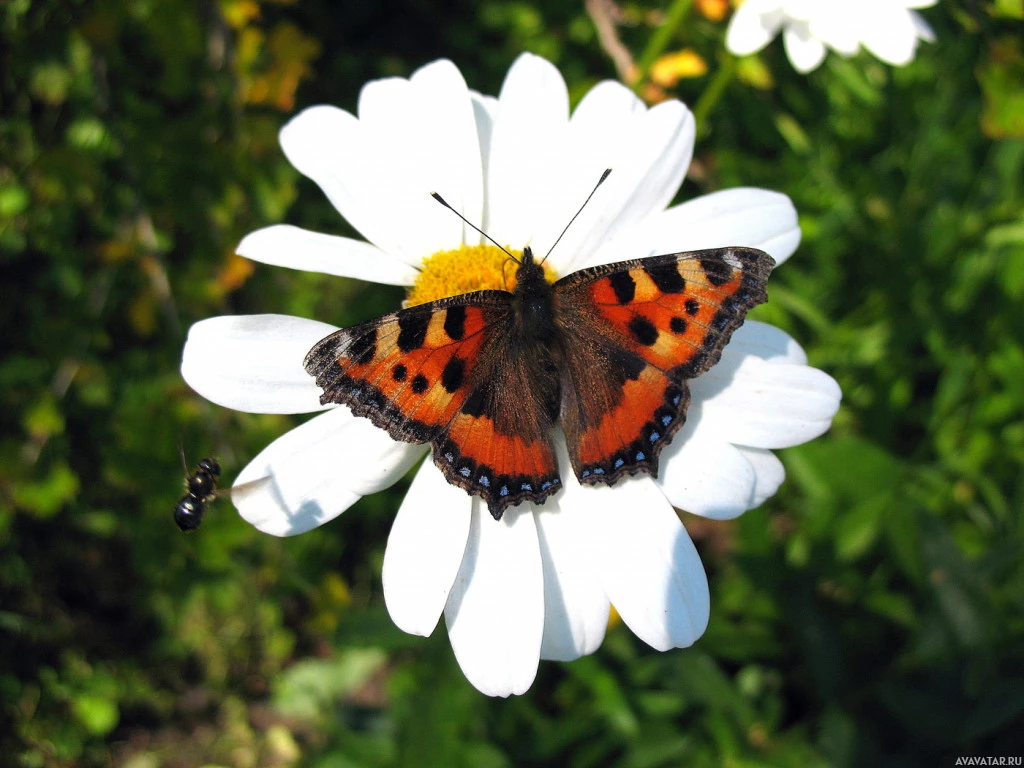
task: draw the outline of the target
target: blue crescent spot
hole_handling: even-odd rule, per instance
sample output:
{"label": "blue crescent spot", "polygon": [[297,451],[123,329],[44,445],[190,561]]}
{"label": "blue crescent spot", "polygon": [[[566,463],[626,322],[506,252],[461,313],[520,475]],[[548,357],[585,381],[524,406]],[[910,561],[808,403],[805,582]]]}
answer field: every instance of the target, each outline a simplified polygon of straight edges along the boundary
{"label": "blue crescent spot", "polygon": [[652,443],[656,442],[660,437],[660,433],[656,432],[657,431],[652,431],[649,437],[649,441]]}
{"label": "blue crescent spot", "polygon": [[464,477],[468,478],[471,474],[471,469],[468,467],[463,467],[459,469],[459,473]]}
{"label": "blue crescent spot", "polygon": [[553,483],[550,481],[544,481],[541,485],[541,489],[542,491],[546,490],[551,487]]}
{"label": "blue crescent spot", "polygon": [[522,483],[521,488],[521,490],[528,491],[532,491],[533,489],[532,485],[529,483]]}
{"label": "blue crescent spot", "polygon": [[485,475],[481,475],[479,478],[479,482],[483,487],[488,488],[490,484],[489,478]]}
{"label": "blue crescent spot", "polygon": [[450,452],[448,452],[444,454],[444,458],[450,463],[454,461],[454,455]]}
{"label": "blue crescent spot", "polygon": [[643,451],[638,451],[636,455],[636,460],[639,461],[643,461],[647,458],[646,457]]}
{"label": "blue crescent spot", "polygon": [[614,464],[614,468],[619,468],[625,464],[625,462],[622,458],[618,458],[615,462]]}
{"label": "blue crescent spot", "polygon": [[593,470],[594,475],[603,475],[605,472],[603,468],[599,467],[598,467]]}
{"label": "blue crescent spot", "polygon": [[672,401],[673,405],[678,405],[682,397],[678,394],[672,398]]}
{"label": "blue crescent spot", "polygon": [[661,420],[663,424],[663,426],[667,426],[672,422],[673,418],[671,415],[665,415],[667,416],[663,416]]}
{"label": "blue crescent spot", "polygon": [[502,485],[500,489],[499,490],[499,495],[504,497],[508,495],[509,493],[509,489],[507,485]]}
{"label": "blue crescent spot", "polygon": [[582,477],[586,477],[590,476],[591,472],[590,470],[586,469],[582,471]]}

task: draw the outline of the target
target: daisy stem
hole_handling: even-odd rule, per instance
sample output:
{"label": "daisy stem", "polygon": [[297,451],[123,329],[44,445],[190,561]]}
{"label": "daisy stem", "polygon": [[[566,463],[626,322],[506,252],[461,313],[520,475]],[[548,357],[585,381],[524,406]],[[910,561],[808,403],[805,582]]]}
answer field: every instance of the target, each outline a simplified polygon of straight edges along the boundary
{"label": "daisy stem", "polygon": [[702,93],[693,110],[696,126],[696,131],[698,138],[706,134],[708,129],[706,123],[708,117],[737,71],[737,58],[724,53],[719,60],[720,64],[711,81]]}
{"label": "daisy stem", "polygon": [[688,14],[694,0],[674,0],[666,15],[663,23],[655,30],[639,60],[637,77],[631,87],[638,94],[648,77],[651,67],[668,46],[673,36]]}

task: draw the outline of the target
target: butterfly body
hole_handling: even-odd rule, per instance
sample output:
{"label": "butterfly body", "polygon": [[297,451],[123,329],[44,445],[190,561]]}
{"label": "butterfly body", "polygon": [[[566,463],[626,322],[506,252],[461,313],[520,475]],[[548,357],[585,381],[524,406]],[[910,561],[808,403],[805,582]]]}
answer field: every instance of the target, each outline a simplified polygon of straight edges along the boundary
{"label": "butterfly body", "polygon": [[406,309],[335,333],[315,344],[304,365],[323,390],[321,403],[342,403],[404,442],[431,443],[434,460],[450,482],[484,499],[495,519],[507,508],[527,500],[540,505],[563,484],[551,440],[554,425],[561,423],[574,473],[583,484],[613,484],[624,476],[644,472],[657,476],[659,454],[683,423],[690,398],[686,382],[710,368],[750,307],[766,300],[764,285],[774,263],[766,253],[743,247],[650,257],[580,270],[550,285],[528,247],[519,266],[514,291],[477,291]]}

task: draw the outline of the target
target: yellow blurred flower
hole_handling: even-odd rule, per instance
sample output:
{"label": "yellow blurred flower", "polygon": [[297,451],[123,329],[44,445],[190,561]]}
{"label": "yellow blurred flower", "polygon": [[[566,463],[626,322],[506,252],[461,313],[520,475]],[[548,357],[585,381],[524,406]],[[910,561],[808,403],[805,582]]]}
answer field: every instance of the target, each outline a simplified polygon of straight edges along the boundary
{"label": "yellow blurred flower", "polygon": [[708,67],[703,58],[692,49],[687,48],[682,50],[666,54],[655,61],[650,70],[650,80],[661,87],[670,88],[676,85],[680,79],[698,77],[707,73]]}
{"label": "yellow blurred flower", "polygon": [[729,0],[697,0],[696,5],[696,9],[704,16],[712,21],[720,21],[725,17],[730,5]]}

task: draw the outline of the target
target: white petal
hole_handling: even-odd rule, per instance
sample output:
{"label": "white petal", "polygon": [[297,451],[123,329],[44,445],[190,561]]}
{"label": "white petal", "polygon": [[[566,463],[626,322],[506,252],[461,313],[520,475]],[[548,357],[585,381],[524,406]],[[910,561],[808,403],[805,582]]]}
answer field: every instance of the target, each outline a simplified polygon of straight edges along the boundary
{"label": "white petal", "polygon": [[[428,161],[427,173],[433,189],[440,192],[450,204],[455,205],[473,223],[481,221],[484,214],[484,180],[476,104],[460,72],[451,62],[444,61],[421,69],[413,74],[412,81],[418,89],[420,114],[424,119],[418,127],[421,139],[420,151]],[[456,244],[479,242],[479,234],[459,221],[456,226],[462,232]],[[444,115],[444,120],[438,120],[437,115]],[[436,201],[428,201],[436,206]]]}
{"label": "white petal", "polygon": [[563,438],[560,434],[555,437],[563,477],[567,479],[563,490],[537,509],[536,515],[544,572],[545,614],[541,659],[569,661],[594,652],[601,645],[607,628],[610,604],[594,568],[594,558],[588,550],[586,530],[592,525],[587,494],[580,494],[581,488],[569,466]]}
{"label": "white petal", "polygon": [[385,601],[391,618],[400,629],[411,634],[430,636],[446,604],[450,590],[461,565],[470,529],[472,499],[464,490],[449,483],[429,458],[417,473],[392,525],[384,557],[382,578]]}
{"label": "white petal", "polygon": [[792,65],[797,71],[805,74],[817,68],[825,58],[826,52],[824,44],[816,38],[811,36],[803,29],[795,29],[792,24],[784,30],[783,36],[786,53]]}
{"label": "white petal", "polygon": [[728,367],[733,364],[738,365],[747,354],[754,355],[766,360],[804,364],[808,363],[806,354],[800,345],[788,334],[772,325],[748,319],[740,328],[735,331],[729,343],[725,349],[719,366]]}
{"label": "white petal", "polygon": [[[392,210],[382,205],[378,194],[374,193],[374,180],[379,174],[379,167],[376,163],[376,150],[353,115],[332,106],[321,105],[308,108],[291,119],[281,130],[280,142],[287,158],[296,168],[319,186],[334,206],[356,230],[385,252],[412,265],[418,264],[424,256],[403,248],[402,228],[398,227]],[[391,211],[390,221],[385,212]]]}
{"label": "white petal", "polygon": [[734,334],[719,363],[707,373],[691,382],[692,400],[684,427],[663,452],[661,458],[662,469],[657,482],[675,506],[693,513],[717,519],[726,519],[758,506],[776,492],[784,477],[783,466],[770,451],[733,445],[742,442],[715,420],[716,411],[713,405],[708,421],[701,427],[706,415],[704,402],[717,396],[727,397],[727,391],[738,375],[744,378],[748,357],[783,364],[806,365],[806,356],[802,348],[788,334],[768,324],[748,320]]}
{"label": "white petal", "polygon": [[588,494],[592,524],[587,534],[600,569],[602,586],[626,625],[640,638],[657,650],[689,646],[704,632],[709,618],[710,602],[707,578],[695,548],[669,502],[650,478],[639,477],[626,480],[611,488],[581,488],[581,494]]}
{"label": "white petal", "polygon": [[657,484],[675,507],[713,519],[729,519],[734,518],[753,506],[757,476],[753,466],[739,449],[709,431],[695,431],[694,414],[689,414],[687,423],[661,455],[661,466]]}
{"label": "white petal", "polygon": [[606,168],[612,168],[613,172],[575,220],[553,252],[548,263],[563,275],[582,267],[590,251],[606,238],[608,229],[620,221],[621,201],[634,192],[637,183],[625,173],[625,158],[648,110],[641,100],[622,84],[612,81],[603,81],[587,92],[573,113],[568,126],[560,167],[566,207],[574,205],[576,210],[564,210],[565,218],[560,221],[553,216],[547,218],[545,227],[534,232],[535,243],[546,252],[585,200]]}
{"label": "white petal", "polygon": [[780,265],[794,252],[800,240],[800,231],[794,206],[786,195],[758,188],[736,188],[701,196],[649,218],[612,239],[597,255],[596,263],[606,263],[667,253],[732,246],[745,246],[766,250]]}
{"label": "white petal", "polygon": [[487,207],[484,229],[499,242],[518,248],[530,243],[536,231],[548,229],[548,220],[568,221],[571,214],[564,213],[573,205],[565,191],[566,184],[574,180],[561,171],[565,163],[569,108],[568,91],[560,73],[552,64],[533,54],[521,54],[512,65],[502,87],[492,135],[487,180]]}
{"label": "white petal", "polygon": [[[470,92],[480,149],[482,177],[486,181],[489,177],[489,169],[492,133],[498,110],[498,101],[495,97],[483,95],[471,90]],[[480,216],[481,227],[486,220],[486,210]],[[474,241],[467,239],[467,243]]]}
{"label": "white petal", "polygon": [[739,446],[738,450],[744,455],[754,468],[756,475],[755,485],[750,509],[758,507],[777,492],[785,478],[785,469],[781,461],[771,451]]}
{"label": "white petal", "polygon": [[[578,141],[587,143],[586,153],[595,155],[592,161],[599,165],[602,151],[601,142],[607,138],[616,143],[633,131],[648,111],[646,105],[629,89],[617,81],[606,80],[597,84],[586,93],[574,110],[570,122],[570,133],[573,143]],[[603,152],[610,150],[606,145]]]}
{"label": "white petal", "polygon": [[692,159],[695,141],[695,119],[689,109],[679,101],[670,100],[652,107],[638,122],[634,140],[627,142],[629,153],[619,161],[620,175],[630,178],[632,182],[625,185],[636,190],[630,198],[622,201],[620,216],[631,220],[666,208],[677,193]]}
{"label": "white petal", "polygon": [[292,164],[315,181],[349,222],[367,238],[392,256],[414,266],[440,247],[457,247],[462,241],[463,223],[432,200],[428,194],[438,191],[470,217],[478,217],[482,206],[482,174],[472,102],[461,75],[451,62],[439,61],[420,69],[410,80],[391,78],[367,83],[360,96],[360,120],[343,111],[324,106],[307,109],[287,124],[281,134],[282,147]]}
{"label": "white petal", "polygon": [[862,44],[872,53],[884,62],[898,66],[906,65],[913,59],[917,44],[917,28],[909,11],[889,7],[870,23],[864,23],[862,34]]}
{"label": "white petal", "polygon": [[300,413],[322,410],[319,400],[322,391],[303,367],[303,359],[314,344],[337,329],[333,326],[292,316],[267,314],[246,316],[220,316],[197,322],[190,328],[183,352],[182,377],[195,391],[212,402],[235,410],[258,413]]}
{"label": "white petal", "polygon": [[689,421],[693,422],[700,416],[698,409],[703,401],[720,395],[737,381],[737,374],[751,356],[775,363],[791,363],[806,366],[806,355],[801,347],[785,332],[768,324],[747,320],[735,333],[722,353],[721,360],[706,373],[691,381],[692,404]]}
{"label": "white petal", "polygon": [[442,249],[454,248],[465,242],[477,242],[480,236],[431,198],[430,193],[436,191],[471,221],[479,222],[483,211],[483,182],[480,151],[472,100],[461,73],[449,60],[439,60],[417,70],[410,79],[390,78],[369,83],[361,91],[358,112],[366,146],[374,153],[374,178],[362,178],[360,184],[377,202],[379,214],[403,233],[403,251],[422,257]]}
{"label": "white petal", "polygon": [[314,232],[289,225],[274,225],[252,232],[243,239],[236,250],[241,255],[259,262],[289,268],[347,277],[390,285],[411,285],[418,274],[411,266],[383,252],[374,245],[353,239]]}
{"label": "white petal", "polygon": [[460,666],[470,683],[487,696],[505,696],[524,693],[534,680],[539,662],[544,620],[543,570],[534,515],[527,504],[507,509],[500,522],[491,518],[484,504],[474,497],[472,519],[466,552],[445,609],[445,617],[452,647]]}
{"label": "white petal", "polygon": [[731,19],[726,35],[726,46],[729,51],[738,56],[748,55],[764,48],[777,34],[784,17],[778,9],[779,2],[760,2],[756,0],[749,0],[739,7]]}
{"label": "white petal", "polygon": [[[912,12],[910,13],[917,37],[926,41],[934,43],[936,39],[935,33],[924,17],[916,13]],[[929,5],[934,3],[928,3]]]}
{"label": "white petal", "polygon": [[839,406],[841,393],[837,383],[824,372],[809,366],[767,361],[748,354],[736,368],[718,366],[690,384],[694,403],[700,407],[700,429],[708,429],[732,443],[767,449],[798,445],[826,432]]}
{"label": "white petal", "polygon": [[[801,46],[807,37],[815,39],[844,56],[853,56],[858,52],[862,35],[867,25],[876,25],[880,20],[873,18],[882,5],[888,6],[891,0],[884,0],[880,3],[869,0],[859,0],[858,4],[847,3],[830,12],[826,9],[835,5],[812,9],[808,23],[799,22],[791,25],[786,34],[795,39],[794,45]],[[788,52],[791,38],[786,38]]]}
{"label": "white petal", "polygon": [[[551,258],[566,272],[596,263],[594,259],[601,246],[614,237],[615,233],[664,210],[679,189],[692,156],[695,136],[694,117],[680,101],[667,101],[649,110],[644,109],[634,95],[618,82],[592,89],[574,113],[570,128],[569,145],[574,167],[565,171],[577,177],[577,189],[572,191],[573,207],[578,209],[602,170],[610,166],[612,173],[571,226]],[[553,242],[568,222],[549,221],[555,228],[542,237]]]}
{"label": "white petal", "polygon": [[400,478],[425,452],[425,447],[396,442],[366,419],[353,416],[347,408],[339,407],[317,416],[275,440],[249,463],[238,476],[232,491],[232,498],[242,517],[263,532],[277,536],[291,536],[310,530],[336,517],[362,496],[388,487]]}

